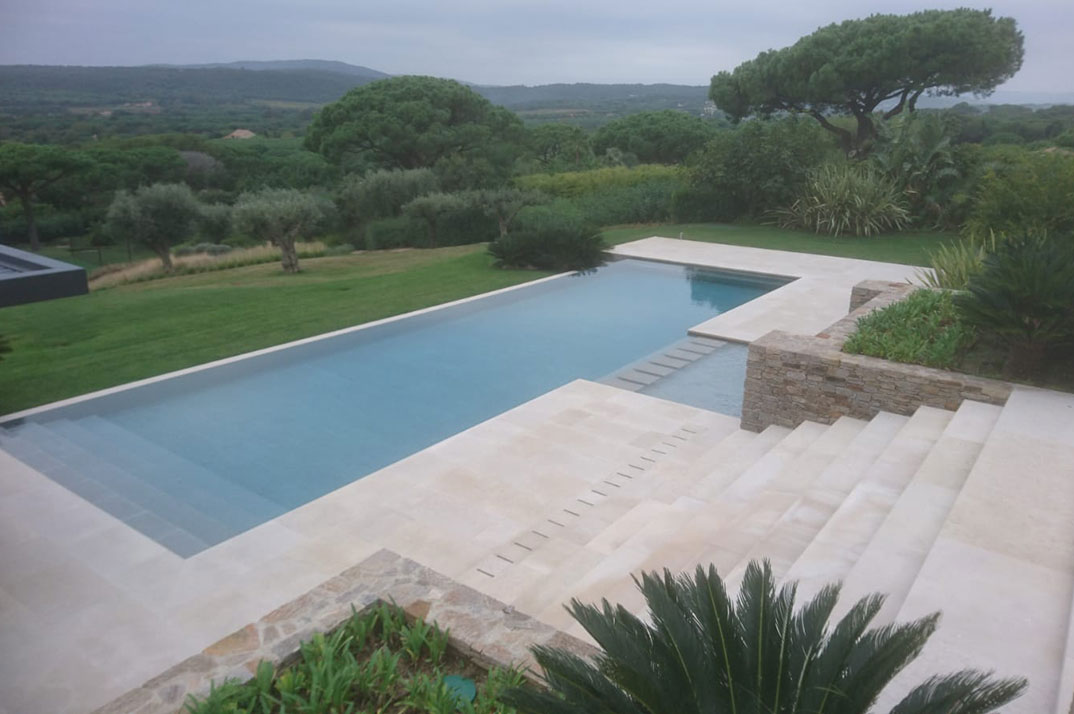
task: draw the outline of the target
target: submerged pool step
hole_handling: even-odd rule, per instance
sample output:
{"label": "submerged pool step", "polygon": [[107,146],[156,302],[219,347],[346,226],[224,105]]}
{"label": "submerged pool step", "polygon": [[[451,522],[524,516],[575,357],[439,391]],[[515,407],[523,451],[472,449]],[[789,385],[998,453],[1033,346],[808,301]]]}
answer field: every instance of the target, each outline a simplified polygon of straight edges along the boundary
{"label": "submerged pool step", "polygon": [[14,456],[182,557],[188,557],[232,535],[231,529],[134,475],[82,448],[45,425],[28,421],[0,438],[0,446]]}
{"label": "submerged pool step", "polygon": [[179,500],[185,502],[214,519],[231,526],[232,534],[240,532],[282,513],[283,508],[258,494],[237,484],[223,476],[179,456],[173,452],[103,417],[89,416],[73,422],[62,420],[50,424],[51,428],[85,449],[137,476],[149,481]]}
{"label": "submerged pool step", "polygon": [[633,363],[598,381],[605,384],[630,391],[639,391],[675,373],[680,369],[713,352],[720,347],[730,343],[709,338],[697,336],[691,336],[670,344],[661,350]]}

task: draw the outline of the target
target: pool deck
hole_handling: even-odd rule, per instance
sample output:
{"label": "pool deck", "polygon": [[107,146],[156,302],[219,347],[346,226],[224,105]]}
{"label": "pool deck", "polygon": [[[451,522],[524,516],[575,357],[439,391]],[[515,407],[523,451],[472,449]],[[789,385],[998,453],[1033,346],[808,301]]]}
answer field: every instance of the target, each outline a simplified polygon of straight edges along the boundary
{"label": "pool deck", "polygon": [[[78,712],[93,709],[381,549],[386,547],[448,575],[475,572],[490,552],[560,504],[579,495],[669,434],[726,433],[737,428],[737,419],[588,382],[577,380],[190,558],[184,560],[0,450],[0,712]],[[908,266],[651,237],[614,248],[615,255],[796,277],[796,281],[692,329],[691,333],[746,343],[775,328],[814,333],[846,314],[850,287],[864,279],[904,281],[916,270]],[[688,458],[689,449],[667,459]]]}
{"label": "pool deck", "polygon": [[846,315],[851,288],[863,280],[880,280],[898,282],[912,281],[918,268],[897,264],[666,238],[651,237],[617,246],[610,251],[618,256],[671,262],[706,267],[792,277],[797,279],[769,293],[692,328],[690,334],[745,343],[752,342],[772,330],[783,330],[800,334],[815,334]]}

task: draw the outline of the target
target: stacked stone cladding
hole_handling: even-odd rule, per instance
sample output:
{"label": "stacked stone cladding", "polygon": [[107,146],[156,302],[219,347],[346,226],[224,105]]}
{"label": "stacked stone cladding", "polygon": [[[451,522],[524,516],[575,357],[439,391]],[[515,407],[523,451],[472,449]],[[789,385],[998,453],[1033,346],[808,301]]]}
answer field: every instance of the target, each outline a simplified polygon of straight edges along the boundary
{"label": "stacked stone cladding", "polygon": [[922,405],[955,410],[965,398],[1003,406],[1014,387],[1010,383],[921,366],[893,362],[879,358],[842,352],[843,343],[856,329],[858,319],[872,311],[903,299],[916,288],[908,284],[865,281],[855,286],[852,292],[849,314],[817,335],[809,336],[773,331],[750,344],[742,414],[742,428],[759,431],[772,424],[794,428],[806,420],[830,424],[841,416],[870,419],[882,410],[908,416]]}

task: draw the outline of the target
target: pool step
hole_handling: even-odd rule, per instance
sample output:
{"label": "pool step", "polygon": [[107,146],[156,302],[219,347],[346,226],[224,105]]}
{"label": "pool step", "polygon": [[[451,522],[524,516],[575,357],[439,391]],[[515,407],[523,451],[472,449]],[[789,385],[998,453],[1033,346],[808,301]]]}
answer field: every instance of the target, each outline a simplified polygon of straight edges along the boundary
{"label": "pool step", "polygon": [[[283,513],[283,507],[244,487],[185,458],[105,418],[97,416],[88,416],[73,422],[59,420],[50,424],[52,429],[100,457],[130,472],[157,483],[175,497],[214,518],[233,525],[235,532],[240,532]],[[161,479],[157,475],[165,471],[171,478]]]}
{"label": "pool step", "polygon": [[700,336],[690,336],[674,343],[649,356],[631,364],[600,380],[601,383],[631,391],[638,391],[655,383],[716,350],[728,342]]}
{"label": "pool step", "polygon": [[183,557],[188,557],[233,534],[230,527],[203,514],[161,489],[84,449],[44,424],[26,422],[0,435],[0,447],[23,462],[47,475],[53,480]]}

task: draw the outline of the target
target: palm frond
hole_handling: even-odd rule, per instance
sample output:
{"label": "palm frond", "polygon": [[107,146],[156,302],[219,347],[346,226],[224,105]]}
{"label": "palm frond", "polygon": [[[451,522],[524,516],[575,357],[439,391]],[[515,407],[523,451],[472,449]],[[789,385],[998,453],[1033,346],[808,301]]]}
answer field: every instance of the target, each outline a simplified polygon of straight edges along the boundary
{"label": "palm frond", "polygon": [[1029,684],[1025,678],[992,679],[993,674],[971,670],[965,670],[952,674],[932,677],[912,690],[891,710],[891,714],[987,714],[1010,702],[1023,693]]}

